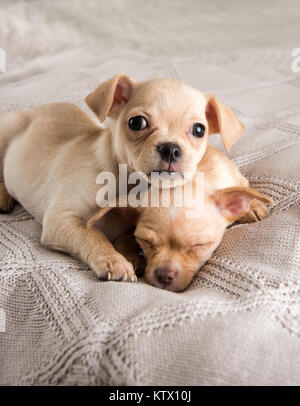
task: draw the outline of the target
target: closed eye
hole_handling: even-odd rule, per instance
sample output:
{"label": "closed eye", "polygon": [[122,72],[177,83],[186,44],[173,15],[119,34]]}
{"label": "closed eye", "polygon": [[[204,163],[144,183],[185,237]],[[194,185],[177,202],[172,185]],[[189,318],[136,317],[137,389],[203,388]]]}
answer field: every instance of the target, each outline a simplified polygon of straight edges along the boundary
{"label": "closed eye", "polygon": [[214,241],[209,241],[211,242],[201,243],[194,244],[188,248],[190,249],[188,250],[194,250],[202,248],[207,248],[212,245],[213,245]]}
{"label": "closed eye", "polygon": [[136,237],[136,239],[139,244],[140,246],[141,244],[141,248],[144,244],[145,245],[149,248],[154,248],[154,243],[151,241],[138,237]]}

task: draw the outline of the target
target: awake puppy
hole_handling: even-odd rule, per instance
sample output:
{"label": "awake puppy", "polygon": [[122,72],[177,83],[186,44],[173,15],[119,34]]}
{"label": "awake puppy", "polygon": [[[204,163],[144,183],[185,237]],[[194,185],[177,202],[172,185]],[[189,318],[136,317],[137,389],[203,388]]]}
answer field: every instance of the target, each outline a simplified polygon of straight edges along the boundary
{"label": "awake puppy", "polygon": [[41,243],[50,248],[63,251],[80,258],[101,278],[136,281],[133,265],[123,256],[115,250],[110,241],[120,234],[119,226],[113,228],[111,224],[101,230],[86,227],[87,221],[97,212],[96,195],[99,187],[96,183],[97,174],[110,170],[118,178],[118,164],[128,164],[128,174],[134,171],[144,172],[150,180],[150,174],[155,171],[181,174],[187,171],[193,175],[207,148],[208,134],[220,133],[226,149],[230,148],[243,132],[243,126],[230,109],[211,96],[207,96],[177,80],[169,79],[158,79],[137,83],[125,75],[117,75],[101,85],[85,99],[87,103],[102,123],[108,116],[111,120],[109,129],[99,128],[80,108],[68,103],[57,103],[44,105],[23,111],[5,114],[0,119],[0,210],[8,212],[18,200],[43,226]]}

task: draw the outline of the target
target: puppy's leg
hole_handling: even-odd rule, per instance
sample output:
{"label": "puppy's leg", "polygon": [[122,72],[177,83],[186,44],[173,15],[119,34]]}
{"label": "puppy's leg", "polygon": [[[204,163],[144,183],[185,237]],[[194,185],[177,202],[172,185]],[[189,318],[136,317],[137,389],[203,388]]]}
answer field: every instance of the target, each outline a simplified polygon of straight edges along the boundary
{"label": "puppy's leg", "polygon": [[[249,209],[247,213],[241,218],[238,221],[238,223],[250,223],[259,221],[268,216],[269,212],[269,210],[264,203],[256,199],[253,199],[249,204]],[[245,187],[249,187],[249,182],[245,177],[241,176],[240,177],[239,182],[239,186]]]}
{"label": "puppy's leg", "polygon": [[1,178],[1,174],[0,176],[0,213],[7,213],[11,211],[15,205],[16,202],[15,201],[9,194],[5,186],[4,182]]}
{"label": "puppy's leg", "polygon": [[[249,209],[247,213],[240,219],[237,221],[240,223],[249,223],[256,222],[261,220],[269,215],[269,210],[263,202],[256,199],[253,199],[249,204]],[[242,177],[240,181],[241,186],[249,186],[249,181],[244,177]],[[272,203],[271,201],[270,199],[270,203]]]}
{"label": "puppy's leg", "polygon": [[0,213],[7,212],[11,211],[14,206],[16,202],[9,194],[5,185],[4,180],[3,171],[4,173],[4,160],[6,152],[10,143],[14,138],[20,134],[26,129],[27,121],[26,115],[22,113],[16,112],[10,112],[0,116]]}
{"label": "puppy's leg", "polygon": [[50,213],[45,214],[43,225],[43,230],[41,239],[41,243],[47,247],[66,252],[74,256],[78,257],[90,267],[100,279],[129,281],[133,282],[137,280],[132,264],[114,249],[112,245],[101,231],[93,227],[89,228],[75,215],[70,215],[66,217],[59,217],[56,210],[56,216]]}
{"label": "puppy's leg", "polygon": [[1,164],[0,171],[0,213],[6,213],[10,212],[15,205],[15,201],[9,194],[5,185],[3,177],[3,164],[2,160],[4,159],[4,155],[5,151],[4,150],[3,145],[0,145],[0,157],[1,161],[0,166]]}
{"label": "puppy's leg", "polygon": [[238,220],[239,223],[250,223],[254,222],[259,221],[268,216],[269,212],[269,210],[265,205],[264,203],[255,199],[250,202],[248,211],[243,217]]}
{"label": "puppy's leg", "polygon": [[114,246],[116,250],[126,258],[133,266],[137,276],[141,276],[144,272],[146,265],[146,261],[141,249],[138,244],[133,234],[125,234],[120,237],[114,242]]}

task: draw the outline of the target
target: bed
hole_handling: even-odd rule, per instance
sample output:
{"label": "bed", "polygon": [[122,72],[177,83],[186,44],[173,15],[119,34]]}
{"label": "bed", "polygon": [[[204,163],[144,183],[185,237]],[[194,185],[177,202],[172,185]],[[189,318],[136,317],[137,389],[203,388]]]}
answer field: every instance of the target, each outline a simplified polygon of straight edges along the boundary
{"label": "bed", "polygon": [[[275,204],[267,218],[260,222],[233,226],[226,233],[222,243],[185,292],[175,293],[158,289],[139,279],[137,284],[99,281],[85,265],[67,255],[43,248],[40,243],[41,226],[18,204],[11,214],[0,215],[0,385],[300,385],[300,73],[293,71],[291,54],[298,28],[295,14],[296,2],[289,2],[272,8],[271,2],[266,2],[261,15],[256,17],[256,1],[239,10],[233,0],[222,6],[215,1],[199,6],[199,2],[190,1],[198,13],[185,12],[180,2],[151,2],[157,6],[149,10],[149,2],[122,1],[108,2],[100,1],[71,2],[45,1],[40,9],[31,1],[14,2],[3,0],[0,11],[0,47],[6,51],[6,73],[0,73],[0,114],[52,101],[69,101],[89,112],[83,98],[101,82],[119,72],[126,72],[137,80],[166,76],[179,79],[207,93],[213,93],[232,108],[246,127],[245,133],[232,149],[229,155],[254,187],[270,196]],[[211,144],[223,150],[219,136],[211,136]],[[199,34],[192,31],[200,20]],[[248,25],[256,19],[256,31]],[[273,9],[272,22],[267,15]],[[206,41],[200,33],[206,32]]]}

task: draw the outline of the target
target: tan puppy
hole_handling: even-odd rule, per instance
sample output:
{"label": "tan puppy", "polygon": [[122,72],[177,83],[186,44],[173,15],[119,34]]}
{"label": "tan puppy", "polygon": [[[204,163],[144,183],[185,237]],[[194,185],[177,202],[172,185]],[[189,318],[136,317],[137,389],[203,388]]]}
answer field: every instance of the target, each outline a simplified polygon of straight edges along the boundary
{"label": "tan puppy", "polygon": [[[220,243],[227,227],[234,222],[240,219],[251,222],[265,217],[268,213],[265,203],[272,204],[271,200],[265,195],[249,187],[248,182],[239,172],[235,166],[225,155],[209,146],[206,154],[198,167],[198,171],[203,171],[205,176],[204,189],[197,190],[194,179],[184,185],[184,189],[191,188],[195,197],[194,216],[189,218],[191,209],[186,203],[181,207],[174,207],[171,200],[169,207],[140,207],[136,209],[138,214],[136,227],[134,235],[139,245],[142,249],[147,263],[145,271],[145,278],[152,285],[174,291],[182,291],[189,285],[194,275],[209,258]],[[114,246],[121,252],[138,268],[144,265],[142,258],[138,253],[138,247],[134,242],[133,236],[126,235],[117,239]],[[132,210],[107,208],[100,210],[96,216],[89,222],[90,226],[109,211],[118,211],[124,220],[130,216],[133,221]],[[162,194],[167,193],[165,189]],[[171,189],[173,194],[175,189]]]}
{"label": "tan puppy", "polygon": [[188,171],[193,175],[206,150],[209,133],[220,133],[227,151],[243,132],[243,126],[230,109],[211,96],[206,96],[179,81],[168,79],[159,79],[141,83],[136,83],[126,75],[117,75],[97,88],[85,101],[103,123],[107,116],[111,119],[110,130],[98,127],[85,113],[75,106],[67,103],[57,103],[35,107],[25,111],[6,114],[0,118],[0,210],[9,211],[17,199],[43,226],[41,243],[47,247],[67,252],[80,258],[101,278],[109,277],[114,280],[136,280],[133,266],[114,249],[107,236],[111,239],[115,238],[109,231],[121,232],[109,223],[108,229],[103,223],[102,230],[86,227],[87,221],[97,212],[96,195],[98,188],[95,181],[98,174],[104,171],[110,171],[118,177],[118,164],[128,164],[128,172],[141,171],[148,175],[155,170],[181,173]]}

